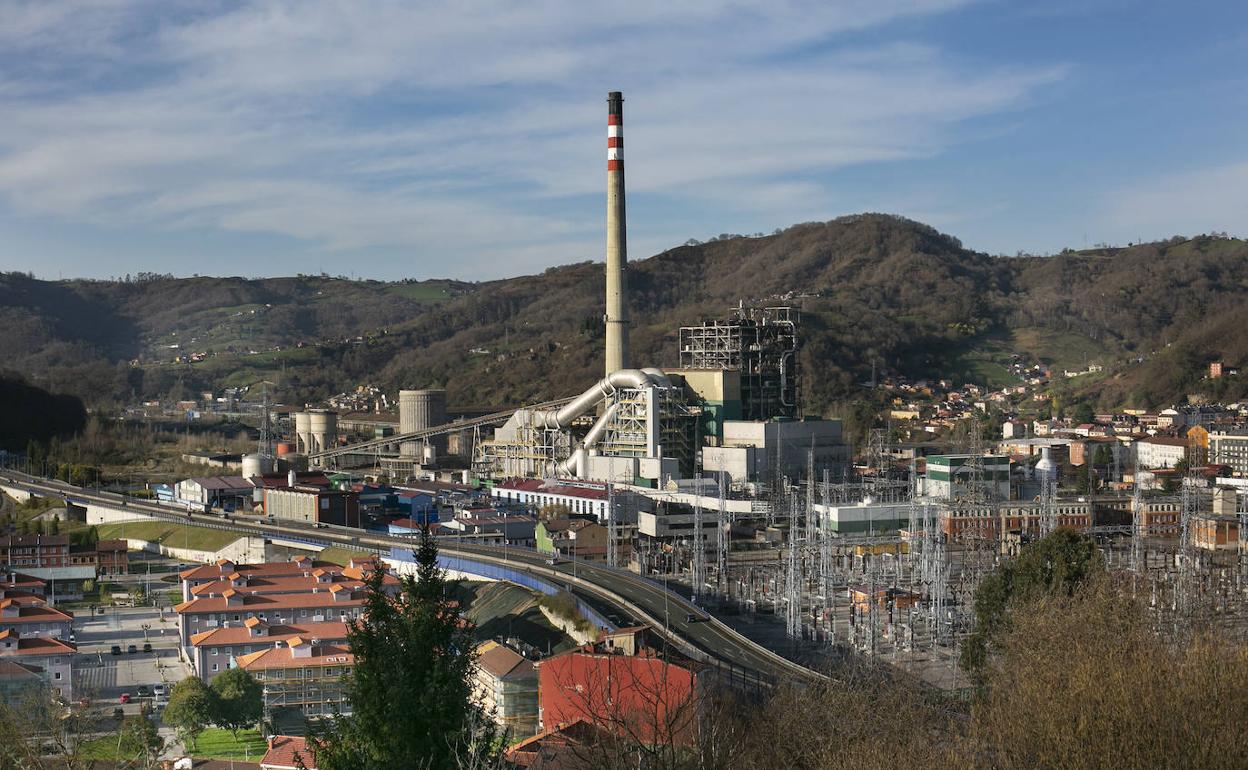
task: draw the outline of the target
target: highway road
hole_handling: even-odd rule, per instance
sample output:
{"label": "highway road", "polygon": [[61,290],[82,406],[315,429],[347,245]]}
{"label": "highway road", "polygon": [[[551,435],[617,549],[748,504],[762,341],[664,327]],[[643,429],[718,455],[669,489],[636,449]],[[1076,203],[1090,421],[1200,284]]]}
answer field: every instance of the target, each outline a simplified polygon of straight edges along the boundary
{"label": "highway road", "polygon": [[[642,622],[690,657],[727,670],[732,676],[771,684],[788,681],[814,682],[825,677],[760,646],[720,622],[679,595],[650,580],[627,571],[581,561],[548,565],[545,555],[526,548],[465,545],[449,539],[439,540],[439,550],[443,555],[465,557],[522,570],[533,575],[560,582],[579,593],[589,595]],[[336,545],[388,553],[392,547],[412,549],[411,539],[334,526],[320,528],[293,522],[261,525],[253,519],[231,517],[228,521],[218,515],[180,512],[155,503],[51,481],[9,469],[1,469],[0,479],[12,486],[37,494],[99,505],[177,523],[201,526],[268,538],[283,537],[325,546]]]}

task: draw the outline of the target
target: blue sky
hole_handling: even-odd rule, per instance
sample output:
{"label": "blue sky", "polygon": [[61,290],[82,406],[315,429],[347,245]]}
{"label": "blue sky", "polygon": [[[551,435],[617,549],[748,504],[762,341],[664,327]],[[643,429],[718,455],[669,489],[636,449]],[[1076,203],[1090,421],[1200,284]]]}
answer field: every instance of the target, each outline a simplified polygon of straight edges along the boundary
{"label": "blue sky", "polygon": [[573,0],[425,3],[372,0],[241,2],[146,0],[0,0],[0,269],[31,271],[42,277],[115,276],[142,271],[254,276],[319,272],[380,278],[494,278],[539,271],[553,264],[603,259],[605,92],[625,91],[630,257],[638,259],[693,238],[760,231],[862,211],[897,212],[929,223],[989,253],[1037,252],[1219,230],[1248,236],[1248,3],[1123,0],[808,0],[593,3]]}

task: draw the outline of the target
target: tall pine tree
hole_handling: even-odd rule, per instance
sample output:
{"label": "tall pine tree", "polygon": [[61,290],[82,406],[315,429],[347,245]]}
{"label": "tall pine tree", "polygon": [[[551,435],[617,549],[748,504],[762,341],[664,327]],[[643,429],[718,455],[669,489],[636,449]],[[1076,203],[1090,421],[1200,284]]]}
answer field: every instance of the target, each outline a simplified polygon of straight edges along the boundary
{"label": "tall pine tree", "polygon": [[426,527],[422,532],[416,556],[417,575],[402,578],[397,596],[386,593],[380,569],[367,577],[364,616],[349,624],[348,637],[355,662],[346,682],[351,714],[335,716],[316,741],[316,765],[322,770],[365,770],[397,768],[448,770],[466,766],[487,767],[494,763],[499,752],[498,736],[471,696],[471,668],[476,654],[471,625],[459,615],[442,571],[437,565],[437,545]]}

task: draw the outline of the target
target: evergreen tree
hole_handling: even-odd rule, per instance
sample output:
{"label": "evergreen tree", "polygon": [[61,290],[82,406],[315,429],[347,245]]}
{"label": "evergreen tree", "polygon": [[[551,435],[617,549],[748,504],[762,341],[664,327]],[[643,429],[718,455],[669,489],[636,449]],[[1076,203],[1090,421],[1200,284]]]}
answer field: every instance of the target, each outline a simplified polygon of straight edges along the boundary
{"label": "evergreen tree", "polygon": [[427,527],[422,532],[417,555],[417,576],[402,577],[397,597],[386,593],[381,570],[369,574],[363,618],[349,622],[348,638],[355,662],[346,682],[352,714],[335,716],[326,731],[317,738],[316,761],[321,770],[368,770],[399,767],[450,770],[468,764],[481,768],[497,761],[500,741],[472,698],[470,678],[475,646],[471,625],[461,619],[437,560],[437,546]]}

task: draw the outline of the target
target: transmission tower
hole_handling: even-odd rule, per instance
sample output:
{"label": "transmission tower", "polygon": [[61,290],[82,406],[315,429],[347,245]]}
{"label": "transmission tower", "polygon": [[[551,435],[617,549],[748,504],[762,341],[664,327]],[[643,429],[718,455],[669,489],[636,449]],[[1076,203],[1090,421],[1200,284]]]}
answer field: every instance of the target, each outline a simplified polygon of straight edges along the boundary
{"label": "transmission tower", "polygon": [[696,481],[693,529],[692,594],[692,598],[694,602],[698,601],[705,579],[705,557],[702,527],[702,499],[701,476],[700,472],[695,474]]}
{"label": "transmission tower", "polygon": [[618,553],[617,549],[618,539],[617,513],[615,506],[616,501],[613,492],[613,483],[607,482],[607,517],[608,539],[607,553],[608,567],[618,567]]}
{"label": "transmission tower", "polygon": [[787,554],[785,576],[786,632],[789,638],[796,640],[801,639],[801,625],[800,610],[801,586],[799,553],[801,546],[799,539],[799,531],[795,524],[797,520],[797,499],[795,495],[790,495],[790,506],[789,548]]}
{"label": "transmission tower", "polygon": [[719,474],[718,490],[719,494],[719,507],[717,521],[717,589],[721,596],[726,596],[729,588],[728,577],[728,553],[731,535],[731,524],[728,519],[726,501],[726,473],[721,470]]}

